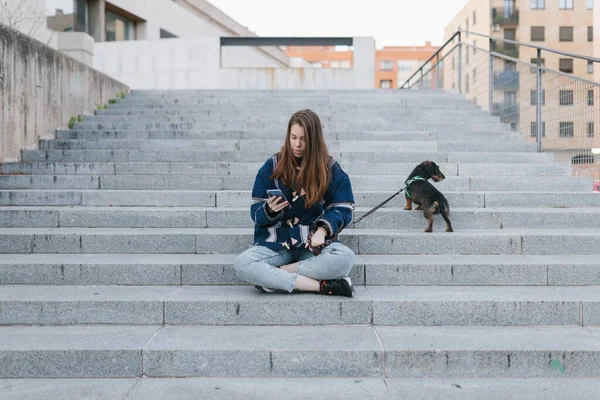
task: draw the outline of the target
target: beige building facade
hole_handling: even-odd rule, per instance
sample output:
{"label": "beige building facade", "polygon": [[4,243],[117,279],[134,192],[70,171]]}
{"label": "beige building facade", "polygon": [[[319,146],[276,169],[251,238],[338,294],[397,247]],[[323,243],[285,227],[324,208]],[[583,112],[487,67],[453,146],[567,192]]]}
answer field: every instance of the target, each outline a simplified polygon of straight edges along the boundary
{"label": "beige building facade", "polygon": [[[446,40],[459,29],[581,55],[600,55],[600,39],[595,40],[594,20],[599,22],[596,26],[600,29],[600,14],[595,8],[593,0],[471,0],[452,20],[446,28],[445,35]],[[547,71],[542,74],[542,118],[543,150],[555,152],[557,160],[572,162],[575,172],[592,175],[600,181],[600,156],[592,154],[591,149],[600,147],[600,92],[594,84],[572,78],[577,77],[584,80],[600,82],[600,66],[588,61],[542,50],[541,57],[543,66],[561,73]],[[490,67],[489,54],[472,48],[473,44],[486,50],[490,48],[489,40],[475,35],[462,33],[461,90],[463,94],[484,109],[490,110],[515,130],[522,132],[525,140],[536,141],[537,127],[536,119],[537,89],[536,71],[526,63],[536,63],[538,49],[497,41],[491,46],[494,51],[512,59],[494,58],[492,71],[493,87],[491,108],[489,99]],[[444,81],[444,89],[458,89],[458,50],[454,50],[450,55],[451,68],[447,69]]]}

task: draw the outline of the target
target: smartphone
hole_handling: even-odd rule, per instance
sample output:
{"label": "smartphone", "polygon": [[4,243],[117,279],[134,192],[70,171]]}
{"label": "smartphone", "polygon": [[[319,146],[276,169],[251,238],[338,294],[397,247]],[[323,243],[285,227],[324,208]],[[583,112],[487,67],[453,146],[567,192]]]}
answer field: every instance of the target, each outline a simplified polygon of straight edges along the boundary
{"label": "smartphone", "polygon": [[[287,198],[286,198],[281,190],[282,189],[270,189],[266,191],[268,196],[271,196],[280,197],[285,201],[287,201]],[[291,206],[288,201],[288,204],[286,208],[286,209],[290,209],[291,207]]]}

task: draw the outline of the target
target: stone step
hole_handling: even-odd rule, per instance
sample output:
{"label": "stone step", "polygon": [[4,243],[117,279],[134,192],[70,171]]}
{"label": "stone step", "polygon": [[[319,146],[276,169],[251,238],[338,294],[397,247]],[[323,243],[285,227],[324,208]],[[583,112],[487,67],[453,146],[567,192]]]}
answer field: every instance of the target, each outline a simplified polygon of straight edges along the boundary
{"label": "stone step", "polygon": [[312,293],[272,293],[268,297],[251,286],[154,286],[138,287],[116,286],[4,286],[0,294],[0,325],[69,325],[73,324],[188,325],[362,325],[371,324],[389,326],[473,326],[600,325],[600,293],[598,286],[580,287],[554,287],[532,286],[511,287],[427,286],[398,287],[384,286],[356,286],[353,299],[337,296],[316,296]]}
{"label": "stone step", "polygon": [[227,400],[238,397],[240,393],[256,398],[277,399],[284,393],[287,400],[303,400],[307,398],[317,398],[326,393],[330,400],[362,400],[366,398],[375,400],[404,399],[408,394],[410,399],[418,400],[433,399],[460,400],[499,399],[527,400],[544,398],[549,391],[561,399],[594,400],[594,393],[600,392],[600,381],[583,378],[472,379],[468,378],[437,379],[365,378],[358,379],[350,378],[214,378],[199,377],[195,378],[147,378],[31,379],[2,379],[0,387],[9,399],[63,399],[76,397],[75,393],[87,393],[93,398],[164,400],[180,393],[197,399]]}
{"label": "stone step", "polygon": [[[600,285],[600,260],[594,255],[555,255],[549,256],[491,255],[378,255],[358,254],[349,277],[355,285],[404,286],[436,285],[441,286],[556,286]],[[43,254],[6,254],[0,257],[0,283],[8,285],[220,285],[247,285],[235,274],[234,265],[237,254]]]}
{"label": "stone step", "polygon": [[[267,130],[286,129],[286,123],[250,122],[232,123],[226,122],[178,122],[147,122],[132,120],[125,122],[117,122],[110,120],[102,122],[76,122],[73,128],[78,129],[114,130],[131,129],[137,130],[147,129],[190,130],[199,130],[203,129],[214,130],[253,130],[262,129]],[[403,121],[401,125],[406,130],[429,130],[437,132],[447,131],[458,132],[505,131],[510,129],[497,122],[471,122],[467,120],[455,123],[435,122],[437,121],[409,122]],[[339,122],[332,126],[328,124],[322,128],[326,131],[351,131],[362,130],[393,131],[398,129],[398,123],[393,122],[377,123],[349,123]]]}
{"label": "stone step", "polygon": [[[171,140],[216,139],[236,140],[251,139],[262,139],[283,140],[286,135],[279,130],[275,131],[261,130],[250,131],[246,130],[76,130],[60,130],[56,132],[57,139],[69,140],[95,140],[116,139],[120,140],[143,139],[167,139]],[[394,131],[364,131],[324,132],[325,140],[391,140],[414,141],[461,139],[467,141],[487,141],[492,140],[501,141],[519,141],[519,135],[508,132],[470,132],[464,133],[448,132],[432,133],[425,131],[407,131],[398,130]]]}
{"label": "stone step", "polygon": [[[281,148],[281,141],[257,140],[223,140],[219,139],[209,140],[162,140],[156,139],[134,140],[115,140],[107,139],[100,141],[76,140],[40,140],[40,149],[58,149],[73,150],[98,149],[121,150],[127,149],[149,151],[158,151],[162,149],[166,151],[192,149],[210,151],[239,151],[243,152],[264,151],[275,153]],[[375,144],[369,143],[369,150],[373,152],[388,152],[392,150],[398,152],[431,152],[442,151],[443,144],[427,140],[425,141],[380,141]],[[360,140],[330,141],[326,145],[331,152],[357,151],[365,148],[365,142]],[[530,145],[523,143],[517,143],[517,149],[528,149]],[[489,147],[492,151],[497,148],[500,143],[490,143]],[[463,143],[466,148],[479,144]]]}
{"label": "stone step", "polygon": [[[100,114],[96,115],[90,115],[83,117],[83,123],[104,123],[108,122],[121,123],[130,122],[161,123],[193,123],[216,124],[241,124],[262,123],[266,125],[278,125],[286,127],[291,115],[284,115],[280,114],[275,116],[271,114],[245,115],[233,112],[227,114],[217,113],[178,112],[152,111],[145,113]],[[482,114],[449,113],[442,111],[425,115],[402,111],[398,111],[393,113],[356,115],[355,113],[349,113],[345,115],[336,114],[335,116],[323,114],[319,115],[322,125],[326,130],[341,123],[346,124],[372,125],[389,124],[401,125],[408,121],[426,124],[434,122],[452,124],[464,124],[465,119],[475,123],[500,123],[500,118]]]}
{"label": "stone step", "polygon": [[[0,163],[0,172],[4,175],[106,175],[114,174],[119,175],[151,174],[156,175],[250,175],[254,176],[263,164],[259,162],[252,163],[234,162],[185,162],[87,162],[39,162]],[[548,163],[534,164],[502,164],[496,163],[478,164],[461,163],[457,164],[439,163],[439,168],[445,176],[521,176],[572,175],[572,168],[566,164],[552,164]],[[410,163],[374,163],[354,161],[340,163],[348,174],[365,175],[382,175],[396,174],[408,176],[417,165]]]}
{"label": "stone step", "polygon": [[[253,186],[254,176],[214,175],[205,176],[197,175],[0,175],[0,188],[5,189],[84,189],[137,190],[247,190]],[[592,177],[556,176],[537,176],[535,180],[520,176],[509,177],[505,176],[499,176],[492,179],[488,177],[475,177],[449,176],[444,181],[434,184],[441,191],[517,191],[525,189],[527,191],[584,191],[592,188],[593,181]],[[405,177],[394,175],[379,175],[375,177],[368,175],[349,175],[354,190],[379,190],[389,188],[402,188]]]}
{"label": "stone step", "polygon": [[[177,151],[106,150],[22,150],[22,161],[68,161],[91,162],[156,162],[160,161],[193,162],[206,162],[210,161],[225,162],[263,162],[272,156],[273,152],[263,150],[254,152],[228,151],[212,151],[184,149]],[[437,163],[500,163],[506,164],[517,163],[552,163],[553,155],[549,153],[507,152],[455,152],[451,153],[429,152],[399,153],[395,152],[374,152],[366,151],[334,152],[329,153],[340,162],[360,161],[364,162],[399,163],[412,163],[417,164],[427,160],[431,160]]]}
{"label": "stone step", "polygon": [[363,326],[173,326],[62,326],[0,327],[0,353],[4,362],[0,366],[0,378],[26,378],[155,377],[271,377],[294,377],[463,378],[531,378],[596,378],[600,376],[600,331],[598,327],[433,327]]}
{"label": "stone step", "polygon": [[[58,207],[54,206],[32,207],[11,207],[0,207],[0,227],[86,227],[90,228],[105,227],[127,228],[131,227],[152,228],[254,228],[254,223],[249,216],[249,207],[163,207],[142,208],[120,207]],[[451,208],[451,219],[454,229],[494,229],[527,228],[595,228],[599,226],[600,216],[600,209],[594,208],[580,209],[532,208]],[[417,210],[407,211],[397,207],[382,208],[356,225],[350,225],[347,229],[423,229],[428,225],[422,211]],[[441,215],[435,217],[434,229],[444,231],[446,225]],[[362,216],[372,208],[366,207],[356,207],[354,218]]]}
{"label": "stone step", "polygon": [[223,112],[223,110],[239,110],[243,112],[261,112],[267,109],[272,113],[291,115],[295,112],[309,105],[312,110],[319,114],[326,113],[343,114],[353,112],[364,114],[370,111],[378,112],[404,110],[410,110],[428,112],[435,112],[440,110],[457,111],[455,110],[476,112],[482,110],[470,102],[449,100],[437,101],[430,99],[426,99],[379,101],[372,101],[368,99],[358,99],[353,102],[334,102],[326,103],[310,100],[304,100],[294,103],[287,103],[280,99],[266,102],[253,99],[248,100],[238,99],[205,100],[193,99],[170,99],[118,100],[116,104],[108,104],[106,109],[153,108],[159,109],[176,107],[191,108]]}
{"label": "stone step", "polygon": [[[96,110],[94,115],[86,115],[84,119],[100,116],[153,116],[157,115],[172,116],[185,116],[206,117],[214,119],[241,118],[254,119],[259,118],[275,120],[288,120],[297,109],[296,106],[276,107],[276,111],[263,108],[258,104],[254,107],[245,105],[231,105],[225,109],[221,106],[217,107],[210,105],[199,104],[195,105],[172,105],[168,104],[154,105],[150,104],[146,105],[129,104],[126,106],[118,105]],[[499,121],[499,117],[490,116],[489,112],[478,109],[458,109],[449,115],[446,109],[431,109],[421,110],[414,107],[401,107],[393,103],[387,106],[361,109],[352,108],[346,109],[342,107],[333,108],[322,106],[313,109],[322,121],[332,118],[337,119],[348,116],[353,119],[363,118],[386,118],[395,119],[406,117],[413,117],[417,119],[426,119],[431,116],[447,116],[451,118],[458,116],[481,118],[486,118],[490,120]]]}
{"label": "stone step", "polygon": [[[220,191],[132,190],[32,190],[16,189],[14,190],[0,190],[0,206],[61,206],[68,205],[101,206],[187,207],[230,207],[251,206],[251,194],[250,190],[230,191]],[[600,196],[599,192],[583,191],[572,193],[568,196],[563,192],[480,192],[476,191],[462,192],[445,191],[444,194],[453,210],[458,207],[485,208],[523,207],[528,208],[559,208],[600,207]],[[355,203],[364,207],[375,207],[388,198],[395,192],[373,191],[354,191]],[[401,198],[384,204],[383,208],[403,206]]]}
{"label": "stone step", "polygon": [[[205,140],[163,140],[159,139],[125,140],[104,139],[100,141],[51,139],[53,140],[40,140],[40,149],[88,150],[94,149],[158,151],[162,149],[166,151],[193,149],[209,151],[239,151],[243,152],[266,151],[273,153],[277,152],[281,147],[281,141],[265,140],[254,140],[250,139],[238,140],[209,139]],[[425,152],[462,152],[466,151],[479,152],[491,152],[495,151],[508,152],[534,152],[536,143],[497,141],[493,140],[476,142],[451,140],[447,141],[406,141],[394,140],[390,141],[378,140],[377,142],[368,142],[369,150],[374,153]],[[365,140],[329,140],[326,144],[331,152],[359,151],[365,148]]]}
{"label": "stone step", "polygon": [[[85,228],[0,228],[0,253],[60,253],[145,254],[149,253],[204,254],[239,254],[253,244],[253,228]],[[437,254],[540,255],[600,255],[600,247],[596,245],[600,239],[600,229],[536,229],[514,228],[493,230],[459,229],[452,233],[436,230],[432,233],[426,233],[421,229],[405,229],[400,231],[392,229],[347,229],[340,234],[340,241],[358,254]]]}

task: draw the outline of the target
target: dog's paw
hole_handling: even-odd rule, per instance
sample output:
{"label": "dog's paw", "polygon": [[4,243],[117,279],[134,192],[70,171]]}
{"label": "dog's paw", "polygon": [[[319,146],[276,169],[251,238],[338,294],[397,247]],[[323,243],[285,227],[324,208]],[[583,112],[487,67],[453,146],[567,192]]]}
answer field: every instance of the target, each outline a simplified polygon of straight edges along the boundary
{"label": "dog's paw", "polygon": [[420,205],[416,208],[414,209],[417,210],[422,210],[422,208],[423,210],[422,205]]}
{"label": "dog's paw", "polygon": [[406,206],[402,209],[407,210],[412,210],[412,205],[411,207],[407,206]]}
{"label": "dog's paw", "polygon": [[428,233],[433,231],[433,229],[431,228],[427,228],[423,231]]}
{"label": "dog's paw", "polygon": [[446,231],[447,232],[453,232],[453,229],[449,228],[451,229],[447,228]]}

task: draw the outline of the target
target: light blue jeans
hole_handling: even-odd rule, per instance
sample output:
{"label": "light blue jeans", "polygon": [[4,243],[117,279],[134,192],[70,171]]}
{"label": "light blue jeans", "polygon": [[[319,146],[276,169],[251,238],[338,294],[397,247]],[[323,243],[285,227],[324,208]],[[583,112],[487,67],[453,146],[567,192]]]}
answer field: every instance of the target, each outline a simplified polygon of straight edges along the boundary
{"label": "light blue jeans", "polygon": [[[318,280],[343,278],[348,276],[354,264],[355,254],[351,249],[339,242],[335,242],[322,249],[320,255],[316,256],[307,249],[303,248],[293,248],[274,251],[265,246],[256,245],[251,247],[236,257],[235,267],[238,278],[244,281],[267,288],[292,292],[298,275],[309,277]],[[298,273],[293,273],[280,269],[278,267],[298,261]]]}

